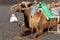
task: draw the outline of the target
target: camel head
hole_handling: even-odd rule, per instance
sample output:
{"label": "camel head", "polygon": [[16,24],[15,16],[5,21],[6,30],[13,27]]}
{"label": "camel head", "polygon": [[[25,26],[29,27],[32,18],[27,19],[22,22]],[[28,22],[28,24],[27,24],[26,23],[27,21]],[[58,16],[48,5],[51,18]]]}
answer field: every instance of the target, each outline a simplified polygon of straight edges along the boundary
{"label": "camel head", "polygon": [[13,5],[13,7],[12,5],[10,9],[12,13],[15,13],[20,11],[21,9],[20,3],[16,4]]}
{"label": "camel head", "polygon": [[11,12],[16,13],[16,12],[25,11],[27,9],[25,8],[30,8],[32,4],[33,3],[27,1],[25,2],[18,3],[14,5],[10,8]]}
{"label": "camel head", "polygon": [[32,5],[32,3],[27,1],[25,2],[21,2],[21,11],[24,12],[28,11],[28,8],[29,10]]}

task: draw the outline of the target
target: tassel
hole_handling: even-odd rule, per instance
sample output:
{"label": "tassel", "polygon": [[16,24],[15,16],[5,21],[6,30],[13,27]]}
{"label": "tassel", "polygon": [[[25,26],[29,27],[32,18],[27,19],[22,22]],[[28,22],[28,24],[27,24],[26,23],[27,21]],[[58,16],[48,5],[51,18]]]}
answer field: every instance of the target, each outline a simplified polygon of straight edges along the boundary
{"label": "tassel", "polygon": [[16,16],[14,15],[16,14],[12,14],[12,16],[10,18],[10,22],[17,22],[18,20]]}

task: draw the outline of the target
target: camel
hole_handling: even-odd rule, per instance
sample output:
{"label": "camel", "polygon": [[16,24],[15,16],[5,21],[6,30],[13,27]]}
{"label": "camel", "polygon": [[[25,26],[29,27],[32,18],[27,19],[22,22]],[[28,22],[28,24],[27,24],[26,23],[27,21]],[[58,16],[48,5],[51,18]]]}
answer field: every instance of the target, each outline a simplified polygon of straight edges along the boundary
{"label": "camel", "polygon": [[[57,26],[57,20],[56,20],[52,22],[51,20],[47,20],[46,16],[44,14],[43,10],[40,9],[39,11],[37,11],[34,14],[32,18],[29,18],[29,27],[31,29],[32,32],[34,28],[37,31],[31,36],[32,38],[36,38],[39,35],[43,34],[45,29],[48,29],[51,21],[51,26],[53,28],[53,26]],[[53,7],[53,3],[51,4],[51,6],[46,5],[50,9],[50,8],[54,8],[54,6],[56,7],[56,6],[59,6],[55,4]],[[26,13],[29,13],[29,12],[26,12]],[[27,10],[29,10],[27,9]],[[51,6],[52,6],[52,7]]]}
{"label": "camel", "polygon": [[[22,12],[20,11],[24,12],[24,17],[25,21],[24,19],[25,25],[25,26],[29,28],[28,30],[30,30],[34,28],[33,26],[34,26],[36,22],[40,15],[40,12],[35,13],[35,17],[34,15],[31,19],[30,15],[31,13],[31,7],[30,9],[31,3],[29,2],[26,2],[22,3],[16,4],[11,7],[11,11],[14,13],[18,12],[18,13],[19,17],[18,15],[18,20],[20,20],[20,13],[19,12]],[[28,7],[25,7],[26,6]],[[19,23],[20,23],[21,22],[19,22]],[[25,31],[26,31],[26,30],[25,29]]]}
{"label": "camel", "polygon": [[[49,29],[48,28],[50,21],[51,20],[47,20],[45,14],[44,16],[43,10],[40,9],[39,11],[36,11],[32,17],[32,19],[30,15],[31,13],[31,8],[30,8],[32,4],[30,3],[32,2],[22,2],[24,3],[15,4],[15,7],[13,4],[13,7],[11,9],[12,11],[16,13],[16,12],[23,12],[24,13],[24,17],[25,21],[24,19],[25,25],[28,29],[25,30],[21,33],[24,34],[23,32],[28,31],[26,30],[33,31],[34,31],[34,28],[36,32],[31,36],[31,38],[35,38],[39,35],[43,34],[45,29]],[[19,13],[18,20],[20,21],[20,13]],[[52,8],[50,6],[47,8]],[[19,22],[19,23],[20,23],[21,22]],[[33,32],[32,31],[32,33],[33,33]]]}

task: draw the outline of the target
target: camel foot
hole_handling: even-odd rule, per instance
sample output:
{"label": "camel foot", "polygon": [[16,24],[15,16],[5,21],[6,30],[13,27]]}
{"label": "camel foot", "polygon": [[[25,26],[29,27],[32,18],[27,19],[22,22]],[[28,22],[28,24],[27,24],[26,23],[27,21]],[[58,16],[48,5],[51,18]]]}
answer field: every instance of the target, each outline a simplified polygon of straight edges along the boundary
{"label": "camel foot", "polygon": [[34,35],[32,35],[28,38],[33,39],[38,38]]}
{"label": "camel foot", "polygon": [[31,34],[31,30],[27,30],[29,29],[25,30],[19,33],[21,33],[21,36],[26,36],[30,34]]}
{"label": "camel foot", "polygon": [[39,32],[37,32],[29,37],[29,38],[33,38],[33,39],[38,37],[40,35],[44,33],[42,33],[38,31]]}

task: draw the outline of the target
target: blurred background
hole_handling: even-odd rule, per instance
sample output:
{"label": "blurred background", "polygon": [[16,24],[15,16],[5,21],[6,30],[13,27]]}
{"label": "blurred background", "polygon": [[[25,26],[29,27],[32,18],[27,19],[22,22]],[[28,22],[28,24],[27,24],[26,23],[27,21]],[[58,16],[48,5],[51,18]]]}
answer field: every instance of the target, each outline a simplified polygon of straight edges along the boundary
{"label": "blurred background", "polygon": [[[22,2],[23,1],[29,1],[33,2],[35,0],[0,0],[0,4],[4,4],[9,5]],[[43,1],[50,2],[50,3],[54,1],[54,2],[58,2],[60,0],[37,0],[39,1]]]}

